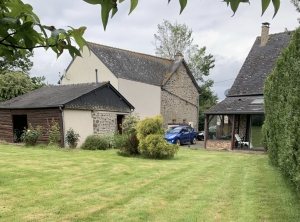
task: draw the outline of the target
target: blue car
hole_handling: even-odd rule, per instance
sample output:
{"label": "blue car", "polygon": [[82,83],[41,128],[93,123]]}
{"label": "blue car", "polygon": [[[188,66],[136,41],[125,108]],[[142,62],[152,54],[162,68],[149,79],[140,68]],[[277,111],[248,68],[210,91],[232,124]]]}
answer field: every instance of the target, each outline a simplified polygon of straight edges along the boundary
{"label": "blue car", "polygon": [[195,131],[192,127],[188,126],[179,126],[177,127],[176,127],[170,131],[166,132],[164,139],[166,139],[168,143],[172,144],[176,144],[180,145],[186,143],[196,144],[196,136],[197,136]]}

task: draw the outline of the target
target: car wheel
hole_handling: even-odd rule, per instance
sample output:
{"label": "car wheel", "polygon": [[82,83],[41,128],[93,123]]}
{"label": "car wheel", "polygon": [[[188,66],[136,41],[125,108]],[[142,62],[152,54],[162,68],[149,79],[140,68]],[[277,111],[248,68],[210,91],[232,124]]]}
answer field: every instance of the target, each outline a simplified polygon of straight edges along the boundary
{"label": "car wheel", "polygon": [[180,139],[177,139],[176,142],[176,144],[180,146],[181,144],[181,143]]}
{"label": "car wheel", "polygon": [[191,143],[194,144],[196,144],[196,137],[194,137]]}

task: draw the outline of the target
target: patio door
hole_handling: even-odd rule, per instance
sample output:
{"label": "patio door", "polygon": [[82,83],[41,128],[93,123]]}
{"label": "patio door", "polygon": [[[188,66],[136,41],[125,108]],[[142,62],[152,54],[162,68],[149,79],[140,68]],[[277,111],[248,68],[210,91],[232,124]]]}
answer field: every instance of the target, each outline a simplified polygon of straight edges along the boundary
{"label": "patio door", "polygon": [[263,115],[251,115],[251,134],[250,132],[251,137],[250,142],[252,146],[251,148],[260,149],[264,149],[261,143],[262,135],[262,126],[264,122],[265,118],[265,116]]}

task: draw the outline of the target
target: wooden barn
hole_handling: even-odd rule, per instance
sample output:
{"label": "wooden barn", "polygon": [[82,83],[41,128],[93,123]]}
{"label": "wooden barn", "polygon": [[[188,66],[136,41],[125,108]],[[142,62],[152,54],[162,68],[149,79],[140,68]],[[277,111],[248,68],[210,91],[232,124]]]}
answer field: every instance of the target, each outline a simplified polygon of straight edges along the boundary
{"label": "wooden barn", "polygon": [[99,83],[75,84],[70,85],[50,86],[46,86],[23,95],[4,102],[0,104],[0,139],[11,143],[20,141],[20,136],[25,128],[27,129],[30,123],[33,127],[42,126],[42,131],[43,135],[37,143],[49,143],[49,137],[47,132],[53,118],[59,124],[61,133],[61,140],[60,145],[66,148],[66,143],[64,140],[67,130],[71,128],[80,135],[80,139],[79,146],[83,143],[86,137],[90,135],[97,135],[109,133],[113,133],[117,131],[121,132],[120,125],[124,117],[132,112],[134,108],[109,82],[103,82]]}

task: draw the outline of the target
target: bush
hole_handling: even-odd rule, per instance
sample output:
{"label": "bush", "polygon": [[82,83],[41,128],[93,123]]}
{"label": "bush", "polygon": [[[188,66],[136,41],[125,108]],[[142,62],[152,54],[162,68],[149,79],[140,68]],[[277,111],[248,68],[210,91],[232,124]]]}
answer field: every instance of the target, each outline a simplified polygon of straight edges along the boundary
{"label": "bush", "polygon": [[39,138],[42,136],[42,131],[41,133],[42,128],[41,126],[37,126],[35,129],[30,123],[28,129],[25,128],[23,131],[23,134],[21,136],[21,141],[25,143],[26,146],[34,146]]}
{"label": "bush", "polygon": [[136,128],[138,123],[140,119],[139,115],[137,114],[133,114],[125,116],[124,120],[121,126],[122,130],[123,135],[124,134],[131,135],[136,134]]}
{"label": "bush", "polygon": [[177,152],[180,146],[176,145],[172,145],[167,143],[163,138],[165,131],[163,127],[162,128],[163,119],[160,115],[153,118],[147,118],[139,122],[137,128],[137,138],[139,141],[138,150],[140,154],[146,157],[153,158],[167,158],[174,157],[174,156]]}
{"label": "bush", "polygon": [[174,145],[168,144],[166,140],[162,137],[159,135],[154,135],[156,134],[152,135],[148,135],[145,139],[141,140],[139,147],[139,150],[142,155],[147,157],[154,158],[167,158],[174,157],[174,153],[175,155],[180,147],[178,145]]}
{"label": "bush", "polygon": [[[58,123],[57,123],[53,118],[51,122],[52,124],[50,128],[49,122],[48,124],[49,128],[48,130],[49,140],[49,145],[57,145],[59,144],[60,136],[61,136],[60,132],[60,128]],[[47,121],[48,123],[48,119]]]}
{"label": "bush", "polygon": [[102,134],[101,137],[107,140],[108,144],[109,144],[109,148],[113,148],[115,146],[114,143],[114,136],[116,136],[112,133],[108,133],[110,134]]}
{"label": "bush", "polygon": [[109,148],[109,143],[105,137],[104,137],[93,135],[89,136],[88,136],[81,147],[82,149],[89,150],[105,150]]}
{"label": "bush", "polygon": [[116,134],[114,137],[114,147],[112,148],[119,149],[125,149],[126,145],[127,147],[128,135],[124,134],[120,135],[122,134]]}
{"label": "bush", "polygon": [[130,135],[127,139],[126,150],[132,155],[136,155],[140,154],[139,149],[138,151],[139,141],[137,138],[137,135],[135,134]]}
{"label": "bush", "polygon": [[77,133],[71,128],[67,131],[66,135],[65,140],[66,138],[67,143],[70,148],[75,148],[77,147],[80,135]]}

